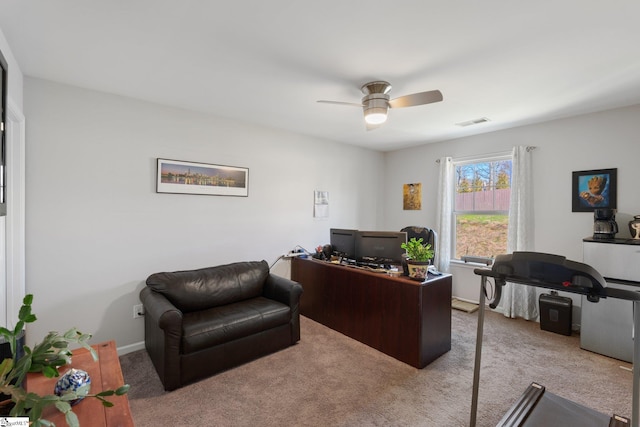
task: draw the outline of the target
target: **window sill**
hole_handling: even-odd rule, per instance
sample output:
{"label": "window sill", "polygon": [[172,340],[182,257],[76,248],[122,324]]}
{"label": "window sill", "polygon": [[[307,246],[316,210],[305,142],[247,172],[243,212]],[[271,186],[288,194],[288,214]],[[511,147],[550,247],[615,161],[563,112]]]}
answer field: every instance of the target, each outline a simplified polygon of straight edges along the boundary
{"label": "window sill", "polygon": [[491,266],[487,266],[485,263],[469,262],[465,262],[461,260],[457,259],[451,259],[450,261],[450,265],[462,268],[467,268],[472,269],[485,267],[483,268],[488,268]]}

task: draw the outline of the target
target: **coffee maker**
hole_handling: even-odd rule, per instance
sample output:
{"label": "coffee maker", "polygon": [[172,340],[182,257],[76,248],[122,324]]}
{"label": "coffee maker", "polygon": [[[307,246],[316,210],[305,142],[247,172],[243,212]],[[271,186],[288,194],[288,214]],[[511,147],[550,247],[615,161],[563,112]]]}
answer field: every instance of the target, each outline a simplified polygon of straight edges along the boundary
{"label": "coffee maker", "polygon": [[594,230],[593,239],[613,239],[618,232],[618,226],[615,220],[615,210],[608,208],[598,208],[594,210]]}

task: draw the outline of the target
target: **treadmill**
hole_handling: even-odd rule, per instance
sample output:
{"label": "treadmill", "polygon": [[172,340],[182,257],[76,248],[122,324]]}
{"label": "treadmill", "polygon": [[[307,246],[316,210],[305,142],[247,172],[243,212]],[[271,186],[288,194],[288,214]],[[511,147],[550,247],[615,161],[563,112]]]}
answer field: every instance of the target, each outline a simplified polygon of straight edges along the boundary
{"label": "treadmill", "polygon": [[[514,252],[510,254],[496,256],[492,269],[484,268],[473,269],[475,274],[481,276],[481,284],[478,319],[470,426],[475,427],[476,423],[485,303],[488,279],[493,278],[495,287],[493,299],[488,306],[495,309],[500,301],[502,289],[506,282],[510,282],[585,295],[589,303],[596,303],[602,298],[614,298],[634,301],[634,331],[640,331],[640,293],[628,290],[607,288],[604,278],[594,269],[586,264],[568,260],[564,256],[534,252]],[[504,427],[522,426],[527,427],[557,426],[578,427],[617,427],[628,426],[639,427],[640,370],[634,364],[633,375],[633,395],[631,419],[617,415],[609,416],[549,392],[540,384],[532,383],[525,391],[520,398],[501,419],[497,426]],[[633,361],[640,363],[640,340],[634,340]]]}

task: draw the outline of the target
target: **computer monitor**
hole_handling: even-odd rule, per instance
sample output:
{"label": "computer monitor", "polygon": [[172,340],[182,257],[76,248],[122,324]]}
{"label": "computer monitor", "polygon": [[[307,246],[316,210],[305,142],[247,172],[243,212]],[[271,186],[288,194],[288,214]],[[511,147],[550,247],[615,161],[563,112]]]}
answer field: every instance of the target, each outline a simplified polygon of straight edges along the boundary
{"label": "computer monitor", "polygon": [[405,254],[405,250],[401,248],[401,244],[407,242],[407,232],[375,231],[358,231],[356,234],[356,249],[355,249],[357,261],[362,262],[367,262],[375,264],[396,265],[401,265],[403,255]]}
{"label": "computer monitor", "polygon": [[330,242],[334,254],[346,258],[355,260],[356,255],[355,244],[355,237],[357,230],[347,229],[336,229],[332,228],[330,231]]}

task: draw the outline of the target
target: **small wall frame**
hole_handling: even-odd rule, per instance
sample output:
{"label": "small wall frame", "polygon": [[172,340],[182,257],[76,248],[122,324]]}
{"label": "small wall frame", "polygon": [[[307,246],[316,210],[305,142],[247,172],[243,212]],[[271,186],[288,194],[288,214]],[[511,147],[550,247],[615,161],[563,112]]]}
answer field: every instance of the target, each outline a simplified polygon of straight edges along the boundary
{"label": "small wall frame", "polygon": [[422,198],[421,183],[411,183],[403,185],[403,210],[421,210],[421,202]]}
{"label": "small wall frame", "polygon": [[596,209],[603,208],[617,209],[617,169],[612,169],[604,169],[580,171],[574,171],[572,177],[572,212],[592,212]]}
{"label": "small wall frame", "polygon": [[249,172],[248,168],[165,159],[157,158],[157,175],[156,192],[163,193],[210,195],[248,197]]}

